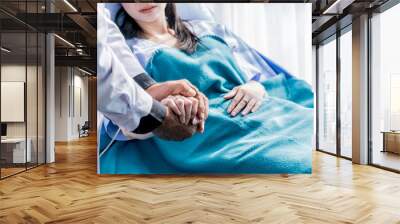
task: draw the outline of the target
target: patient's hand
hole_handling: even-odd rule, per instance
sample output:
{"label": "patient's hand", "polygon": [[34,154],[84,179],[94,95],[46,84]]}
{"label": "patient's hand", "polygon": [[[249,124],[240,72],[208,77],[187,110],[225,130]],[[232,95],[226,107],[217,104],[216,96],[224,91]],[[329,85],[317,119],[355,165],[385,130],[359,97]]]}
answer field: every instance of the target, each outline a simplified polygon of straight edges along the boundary
{"label": "patient's hand", "polygon": [[154,134],[159,137],[166,140],[181,141],[190,137],[194,134],[196,133],[197,126],[188,124],[189,125],[183,124],[179,121],[178,115],[177,117],[174,112],[172,112],[170,108],[167,108],[167,112],[165,118],[163,122],[159,127],[154,130],[153,131]]}
{"label": "patient's hand", "polygon": [[[195,98],[198,102],[197,101],[198,106],[197,106],[195,111],[199,119],[203,121],[199,123],[198,127],[198,131],[203,132],[204,130],[204,122],[208,116],[208,100],[206,96],[202,93],[192,84],[188,80],[184,80],[165,81],[167,82],[157,83],[151,86],[146,90],[151,96],[157,100],[161,101],[169,96],[176,95],[180,95],[191,98],[191,99]],[[186,122],[186,118],[184,116],[185,120]]]}
{"label": "patient's hand", "polygon": [[199,117],[198,114],[199,107],[200,107],[198,99],[193,97],[186,97],[178,95],[174,96],[169,96],[161,101],[161,103],[162,103],[172,110],[179,118],[181,123],[187,125],[204,125],[204,117]]}
{"label": "patient's hand", "polygon": [[249,81],[248,83],[238,86],[234,88],[223,97],[226,99],[232,99],[231,103],[227,110],[227,112],[231,114],[231,116],[236,116],[239,112],[244,116],[250,113],[258,110],[262,102],[262,100],[267,94],[265,88],[259,83],[255,81]]}

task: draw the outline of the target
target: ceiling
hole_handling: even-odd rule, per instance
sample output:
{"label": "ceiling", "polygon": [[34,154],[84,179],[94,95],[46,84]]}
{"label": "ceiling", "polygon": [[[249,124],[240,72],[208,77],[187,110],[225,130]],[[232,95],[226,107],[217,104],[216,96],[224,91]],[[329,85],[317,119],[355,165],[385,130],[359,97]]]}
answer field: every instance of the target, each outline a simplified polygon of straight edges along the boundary
{"label": "ceiling", "polygon": [[[56,65],[67,65],[79,66],[95,74],[96,66],[96,1],[90,0],[47,0],[47,5],[45,0],[0,0],[0,25],[2,32],[2,45],[11,50],[7,55],[8,60],[16,62],[24,60],[25,56],[29,59],[37,55],[37,44],[31,43],[36,41],[31,39],[39,35],[36,33],[51,32],[56,33],[55,43]],[[25,45],[27,47],[25,52]],[[29,33],[35,33],[35,35]]]}
{"label": "ceiling", "polygon": [[342,29],[351,24],[353,17],[356,17],[363,13],[365,13],[369,11],[373,11],[389,1],[390,0],[310,0],[313,4],[312,31],[313,44],[317,44],[328,38],[336,33],[337,31]]}

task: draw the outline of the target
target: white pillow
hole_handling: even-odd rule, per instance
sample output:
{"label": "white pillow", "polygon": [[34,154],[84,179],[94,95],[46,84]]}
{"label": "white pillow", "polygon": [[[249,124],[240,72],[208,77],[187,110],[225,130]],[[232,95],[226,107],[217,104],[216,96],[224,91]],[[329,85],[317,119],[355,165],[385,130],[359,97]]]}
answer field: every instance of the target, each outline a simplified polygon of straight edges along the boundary
{"label": "white pillow", "polygon": [[[212,11],[206,4],[202,3],[176,3],[177,12],[180,17],[184,20],[205,20],[214,21],[214,19]],[[115,17],[118,11],[121,7],[121,3],[104,3],[105,5],[105,9],[109,11],[112,19],[115,20]]]}
{"label": "white pillow", "polygon": [[203,20],[214,21],[214,18],[212,10],[204,3],[176,3],[176,7],[177,13],[183,20]]}
{"label": "white pillow", "polygon": [[105,5],[105,9],[109,11],[110,12],[110,16],[112,20],[115,20],[115,17],[118,11],[121,7],[121,3],[102,3]]}

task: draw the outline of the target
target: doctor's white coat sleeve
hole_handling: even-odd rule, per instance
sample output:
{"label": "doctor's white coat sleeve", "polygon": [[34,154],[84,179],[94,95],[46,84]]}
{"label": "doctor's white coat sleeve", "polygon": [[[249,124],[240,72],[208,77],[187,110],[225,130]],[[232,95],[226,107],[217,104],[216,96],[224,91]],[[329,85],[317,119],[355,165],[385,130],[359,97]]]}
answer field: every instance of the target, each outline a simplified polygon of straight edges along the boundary
{"label": "doctor's white coat sleeve", "polygon": [[110,13],[107,9],[105,4],[110,4],[108,3],[100,3],[99,8],[104,6],[103,14],[106,17],[105,20],[107,23],[107,46],[112,50],[114,54],[119,60],[129,76],[133,78],[142,88],[146,89],[151,85],[155,83],[155,82],[151,77],[146,74],[142,66],[138,61],[127,44],[125,39],[120,30],[113,20],[112,21]]}
{"label": "doctor's white coat sleeve", "polygon": [[[110,20],[109,13],[105,10],[103,4],[99,2],[98,7],[97,23],[98,27],[97,32],[97,63],[98,85],[98,110],[107,118],[120,127],[130,131],[134,131],[143,126],[138,133],[146,133],[153,130],[157,126],[161,124],[166,112],[164,107],[158,102],[152,99],[150,95],[146,93],[142,87],[147,87],[152,84],[153,80],[147,78],[140,64],[129,51],[129,49],[114,22]],[[139,76],[139,79],[133,79]]]}

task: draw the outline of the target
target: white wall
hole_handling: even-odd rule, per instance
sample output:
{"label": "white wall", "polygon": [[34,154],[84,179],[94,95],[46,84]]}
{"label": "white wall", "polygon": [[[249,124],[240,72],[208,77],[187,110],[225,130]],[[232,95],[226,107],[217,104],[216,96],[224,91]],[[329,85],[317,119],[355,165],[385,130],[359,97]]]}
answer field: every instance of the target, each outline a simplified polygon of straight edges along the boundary
{"label": "white wall", "polygon": [[[25,138],[25,134],[31,143],[30,147],[32,152],[32,161],[36,162],[36,157],[39,158],[39,163],[44,163],[45,137],[44,103],[45,97],[44,83],[42,70],[42,66],[33,66],[29,65],[27,66],[19,64],[3,64],[1,67],[1,81],[11,81],[24,82],[26,85],[26,107],[22,106],[22,112],[27,114],[27,120],[22,122],[7,122],[7,137],[12,138]],[[2,111],[7,110],[13,110],[10,108],[1,108]],[[38,157],[36,153],[40,153]],[[1,97],[7,97],[6,95]],[[11,111],[6,111],[10,113]]]}
{"label": "white wall", "polygon": [[25,82],[7,82],[1,81],[1,108],[6,108],[3,110],[1,110],[1,122],[24,122],[25,118],[24,117],[24,111],[25,104],[24,106],[25,98]]}
{"label": "white wall", "polygon": [[69,67],[56,67],[55,70],[55,141],[67,141],[69,137],[68,136],[69,131],[68,120],[69,114],[68,110],[69,106],[68,100],[69,100],[68,90],[70,81],[69,80],[70,77],[68,76],[69,72]]}
{"label": "white wall", "polygon": [[[6,64],[1,66],[1,81],[9,81],[26,82],[25,78],[27,70],[29,75],[36,74],[36,67],[32,66],[28,66],[15,64]],[[30,129],[32,128],[36,130],[36,123],[37,117],[36,113],[32,113],[37,106],[36,101],[36,88],[27,88],[28,93],[27,94],[27,104],[31,107],[35,107],[33,111],[32,108],[29,108],[27,115],[28,123],[29,121],[28,128],[28,138],[30,133]],[[7,133],[9,137],[25,137],[25,122],[8,122]],[[29,80],[29,86],[33,85],[36,86],[36,80]],[[1,110],[6,110],[9,108],[1,108]],[[34,102],[34,104],[30,103]],[[32,123],[34,120],[34,124]]]}
{"label": "white wall", "polygon": [[73,85],[75,86],[73,95],[74,93],[75,95],[71,97],[74,99],[74,108],[72,108],[73,112],[72,110],[73,119],[71,119],[71,128],[72,126],[71,134],[73,138],[77,138],[79,134],[77,128],[78,124],[83,125],[85,121],[88,121],[88,78],[86,77],[82,77],[80,72],[76,75],[77,70],[75,70],[74,81]]}
{"label": "white wall", "polygon": [[[11,65],[2,65],[1,68],[1,80],[4,81],[18,81],[25,82],[26,67],[21,65],[15,64],[16,65],[9,64]],[[10,137],[25,137],[25,123],[23,122],[12,122],[7,124],[7,136]],[[1,110],[5,110],[8,108],[1,108]]]}
{"label": "white wall", "polygon": [[[83,76],[81,72],[75,68],[69,67],[56,67],[56,76],[55,107],[55,124],[56,126],[55,141],[68,141],[79,138],[78,124],[83,125],[88,119],[88,78]],[[82,111],[80,114],[80,105]]]}

